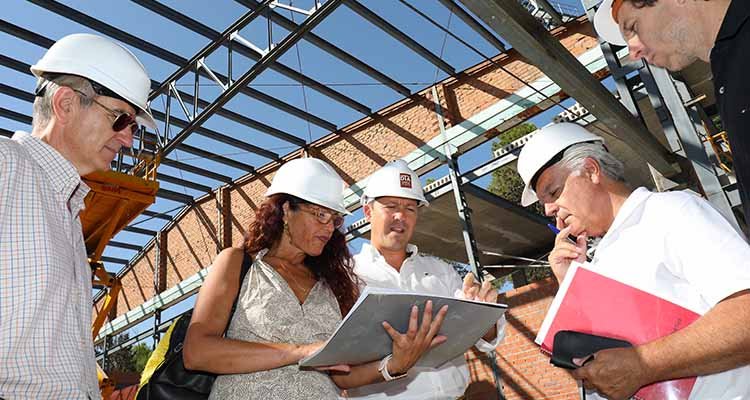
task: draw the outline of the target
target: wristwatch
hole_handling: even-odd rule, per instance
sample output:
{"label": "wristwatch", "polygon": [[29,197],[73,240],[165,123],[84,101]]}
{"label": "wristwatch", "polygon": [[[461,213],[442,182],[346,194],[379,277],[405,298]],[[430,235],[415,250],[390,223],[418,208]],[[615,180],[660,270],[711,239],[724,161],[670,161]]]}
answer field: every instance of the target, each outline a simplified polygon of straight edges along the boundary
{"label": "wristwatch", "polygon": [[392,354],[389,354],[381,360],[379,365],[378,370],[382,375],[385,381],[390,381],[399,379],[407,376],[408,372],[406,372],[393,376],[389,372],[387,368],[388,362],[392,357]]}

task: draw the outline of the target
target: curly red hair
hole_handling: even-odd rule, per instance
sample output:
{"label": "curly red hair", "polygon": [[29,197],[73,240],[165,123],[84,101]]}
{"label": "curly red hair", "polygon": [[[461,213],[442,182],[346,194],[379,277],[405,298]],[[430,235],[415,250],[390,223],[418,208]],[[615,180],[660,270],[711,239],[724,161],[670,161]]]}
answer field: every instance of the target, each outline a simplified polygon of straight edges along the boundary
{"label": "curly red hair", "polygon": [[[342,316],[347,314],[359,296],[358,280],[353,271],[354,263],[343,233],[339,230],[335,229],[330,239],[319,256],[306,256],[304,263],[313,273],[318,280],[322,279],[334,294],[339,304]],[[286,194],[275,194],[266,199],[256,211],[254,220],[250,225],[245,236],[244,249],[248,254],[257,254],[261,249],[271,248],[281,239],[283,231],[283,204],[288,203],[292,210],[296,210],[299,205],[308,203],[296,197]]]}

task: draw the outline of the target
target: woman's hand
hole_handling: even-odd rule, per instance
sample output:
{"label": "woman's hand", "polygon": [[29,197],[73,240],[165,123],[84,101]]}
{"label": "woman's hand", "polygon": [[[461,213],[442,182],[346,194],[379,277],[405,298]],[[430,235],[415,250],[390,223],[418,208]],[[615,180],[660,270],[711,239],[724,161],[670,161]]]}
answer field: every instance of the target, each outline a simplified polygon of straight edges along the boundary
{"label": "woman's hand", "polygon": [[497,290],[492,286],[492,282],[489,280],[485,280],[480,286],[478,282],[476,282],[473,273],[467,273],[463,281],[463,291],[464,299],[492,303],[497,303],[498,295]]}
{"label": "woman's hand", "polygon": [[387,321],[382,322],[383,327],[391,337],[393,341],[392,350],[392,357],[386,367],[391,375],[403,374],[413,367],[422,355],[428,350],[446,341],[447,337],[437,334],[447,313],[448,306],[446,305],[439,310],[434,319],[432,313],[433,304],[431,300],[428,300],[425,306],[421,326],[418,322],[418,308],[416,305],[412,307],[410,315],[409,325],[407,331],[403,334],[394,329]]}

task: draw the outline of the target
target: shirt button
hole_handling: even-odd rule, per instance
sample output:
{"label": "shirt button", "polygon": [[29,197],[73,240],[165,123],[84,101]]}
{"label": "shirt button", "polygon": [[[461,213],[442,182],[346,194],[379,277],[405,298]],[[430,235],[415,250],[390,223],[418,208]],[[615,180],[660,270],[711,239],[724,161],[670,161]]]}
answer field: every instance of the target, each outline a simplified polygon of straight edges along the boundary
{"label": "shirt button", "polygon": [[725,90],[725,87],[723,86],[722,85],[719,89],[719,94],[724,94]]}

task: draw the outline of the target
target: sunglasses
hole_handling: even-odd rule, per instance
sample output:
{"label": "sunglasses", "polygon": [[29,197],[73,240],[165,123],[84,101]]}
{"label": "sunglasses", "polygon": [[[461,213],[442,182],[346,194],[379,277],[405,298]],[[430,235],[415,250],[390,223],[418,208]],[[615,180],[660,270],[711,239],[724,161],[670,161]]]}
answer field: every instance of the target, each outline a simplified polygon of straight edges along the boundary
{"label": "sunglasses", "polygon": [[130,127],[131,132],[134,136],[138,131],[138,127],[135,115],[116,111],[106,106],[99,102],[94,98],[87,95],[79,90],[72,89],[77,93],[83,97],[91,100],[106,111],[109,117],[113,118],[112,125],[112,131],[119,132],[128,127]]}
{"label": "sunglasses", "polygon": [[325,225],[332,222],[335,229],[339,228],[343,225],[344,217],[339,214],[335,212],[328,211],[317,208],[306,208],[300,205],[299,210],[303,211],[316,217],[317,221],[322,224]]}

